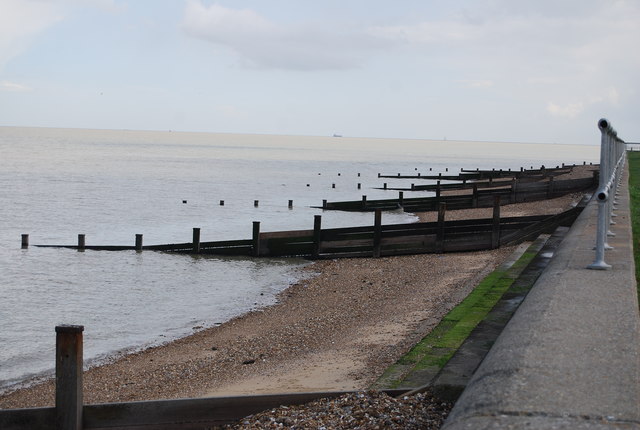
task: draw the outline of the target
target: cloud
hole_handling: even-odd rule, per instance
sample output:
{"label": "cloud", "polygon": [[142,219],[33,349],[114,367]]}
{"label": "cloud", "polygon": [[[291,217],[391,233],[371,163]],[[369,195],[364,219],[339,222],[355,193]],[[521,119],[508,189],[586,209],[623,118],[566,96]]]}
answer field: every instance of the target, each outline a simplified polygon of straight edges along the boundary
{"label": "cloud", "polygon": [[549,102],[547,105],[547,112],[554,116],[558,117],[562,117],[571,119],[575,118],[584,111],[585,107],[583,103],[579,102],[575,103],[571,103],[561,106],[553,102]]}
{"label": "cloud", "polygon": [[249,67],[290,69],[297,70],[324,70],[347,69],[361,66],[372,53],[390,46],[389,41],[369,33],[363,29],[330,28],[326,26],[316,26],[307,24],[291,25],[280,25],[266,19],[251,9],[231,9],[215,4],[206,7],[200,0],[188,0],[181,27],[189,35],[230,49],[240,56],[242,64]]}
{"label": "cloud", "polygon": [[460,80],[461,83],[470,88],[489,88],[493,86],[494,82],[491,80],[479,80],[475,79],[477,80]]}
{"label": "cloud", "polygon": [[33,89],[29,87],[18,83],[6,81],[0,81],[0,91],[11,92],[27,92],[32,90]]}
{"label": "cloud", "polygon": [[0,42],[0,71],[8,61],[21,53],[29,44],[34,37],[62,19],[62,15],[59,10],[55,2],[51,2],[32,0],[0,0]]}
{"label": "cloud", "polygon": [[554,102],[549,102],[546,108],[547,112],[553,116],[572,119],[577,117],[581,114],[588,108],[594,106],[605,105],[613,106],[618,105],[620,101],[620,97],[619,93],[615,87],[605,88],[602,94],[589,96],[584,100],[560,105]]}

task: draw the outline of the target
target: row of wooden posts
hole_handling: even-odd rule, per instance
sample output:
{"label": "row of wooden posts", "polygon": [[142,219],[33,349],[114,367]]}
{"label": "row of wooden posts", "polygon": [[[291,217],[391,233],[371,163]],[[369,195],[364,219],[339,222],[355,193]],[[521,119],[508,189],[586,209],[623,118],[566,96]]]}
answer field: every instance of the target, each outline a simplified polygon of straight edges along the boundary
{"label": "row of wooden posts", "polygon": [[[382,209],[376,209],[374,215],[373,257],[380,257],[380,247],[382,235]],[[40,247],[68,247],[76,249],[81,252],[87,249],[100,249],[109,250],[132,249],[131,247],[125,246],[96,246],[86,247],[86,234],[78,234],[76,246],[36,245]],[[322,215],[314,215],[313,242],[314,244],[311,258],[318,258],[320,250],[320,246],[322,234]],[[256,257],[261,255],[261,240],[260,221],[253,221],[252,226],[251,255]],[[498,247],[500,216],[500,196],[495,196],[494,200],[493,215],[493,224],[496,226],[492,241],[492,247]],[[441,242],[444,237],[445,216],[446,210],[446,203],[441,203],[438,212],[438,241]],[[198,255],[201,251],[201,228],[193,228],[192,233],[191,252]],[[142,252],[145,247],[143,245],[143,234],[135,234],[135,241],[134,250]],[[27,249],[29,246],[29,234],[22,234],[22,249]],[[154,250],[155,247],[147,247],[147,249]],[[263,235],[269,235],[269,233],[263,233]]]}
{"label": "row of wooden posts", "polygon": [[[39,247],[60,247],[76,249],[80,251],[89,250],[117,251],[122,250],[135,250],[139,252],[146,250],[195,254],[230,255],[264,257],[276,257],[295,256],[311,258],[364,257],[436,252],[466,251],[496,248],[504,244],[524,239],[529,233],[519,234],[520,230],[538,229],[535,225],[553,225],[557,221],[548,216],[537,216],[500,218],[500,196],[494,196],[493,218],[458,221],[445,221],[447,205],[443,202],[438,209],[437,222],[426,223],[382,224],[382,209],[376,209],[374,216],[374,225],[365,226],[322,229],[322,215],[314,216],[314,230],[304,230],[269,232],[261,232],[259,220],[252,223],[252,239],[208,242],[201,242],[201,228],[193,228],[192,242],[143,246],[143,236],[137,233],[134,246],[87,246],[85,235],[78,235],[78,245],[35,245]],[[23,235],[23,249],[29,246],[29,235]]]}

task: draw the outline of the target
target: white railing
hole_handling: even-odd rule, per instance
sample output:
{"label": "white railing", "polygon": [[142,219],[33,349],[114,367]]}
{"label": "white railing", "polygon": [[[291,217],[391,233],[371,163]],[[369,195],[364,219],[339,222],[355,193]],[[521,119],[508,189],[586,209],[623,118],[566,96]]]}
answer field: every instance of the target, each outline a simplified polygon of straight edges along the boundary
{"label": "white railing", "polygon": [[605,250],[613,248],[607,242],[607,238],[615,236],[608,228],[615,223],[611,218],[616,216],[614,212],[616,201],[615,197],[620,184],[626,156],[625,142],[618,137],[608,120],[603,118],[597,123],[601,133],[601,146],[600,159],[599,186],[595,196],[598,202],[598,213],[595,254],[595,261],[587,267],[591,269],[602,270],[611,269],[611,265],[607,264],[604,259]]}

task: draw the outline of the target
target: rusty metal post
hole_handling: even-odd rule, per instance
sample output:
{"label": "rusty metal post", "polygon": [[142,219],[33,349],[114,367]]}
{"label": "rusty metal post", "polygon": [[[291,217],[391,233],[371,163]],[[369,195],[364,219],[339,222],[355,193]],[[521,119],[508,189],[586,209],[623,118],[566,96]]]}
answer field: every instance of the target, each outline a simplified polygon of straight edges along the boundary
{"label": "rusty metal post", "polygon": [[82,430],[83,387],[82,383],[83,359],[83,326],[72,325],[55,326],[56,336],[56,393],[55,400],[56,430]]}

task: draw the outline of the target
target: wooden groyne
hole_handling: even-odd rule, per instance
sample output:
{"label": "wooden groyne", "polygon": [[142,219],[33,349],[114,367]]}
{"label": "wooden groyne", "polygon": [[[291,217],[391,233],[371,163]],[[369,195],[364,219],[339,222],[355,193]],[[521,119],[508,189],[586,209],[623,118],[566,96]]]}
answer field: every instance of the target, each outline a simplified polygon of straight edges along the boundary
{"label": "wooden groyne", "polygon": [[[598,182],[597,174],[592,177],[576,179],[556,180],[551,176],[546,181],[526,182],[521,182],[514,178],[508,182],[501,181],[500,188],[484,184],[480,185],[476,183],[453,184],[445,186],[441,184],[431,185],[431,189],[436,191],[436,196],[432,197],[406,198],[401,190],[397,199],[387,199],[369,200],[363,195],[361,200],[334,202],[323,201],[322,206],[316,207],[326,210],[359,211],[392,210],[402,209],[406,212],[438,211],[440,203],[446,203],[449,209],[466,209],[488,207],[493,206],[495,197],[500,197],[501,204],[509,204],[544,200],[584,191],[595,188]],[[452,195],[441,195],[441,191],[453,189],[472,189],[471,193]],[[410,190],[416,190],[415,186]],[[482,189],[483,185],[487,189]]]}
{"label": "wooden groyne", "polygon": [[78,245],[35,245],[39,247],[69,248],[78,250],[115,251],[128,250],[169,252],[187,254],[251,256],[256,257],[299,257],[315,259],[349,257],[376,257],[412,254],[486,250],[517,243],[533,238],[539,234],[551,232],[561,225],[570,225],[580,212],[586,202],[560,214],[517,217],[500,217],[500,196],[492,196],[493,217],[484,219],[445,221],[449,203],[439,202],[437,222],[392,224],[382,225],[382,209],[375,210],[373,225],[352,227],[323,229],[321,215],[315,215],[313,229],[288,231],[260,232],[260,222],[253,222],[253,234],[251,239],[222,241],[200,241],[200,228],[194,228],[192,242],[155,245],[142,245],[142,235],[136,235],[135,246],[104,246],[86,245],[84,235],[79,235]]}
{"label": "wooden groyne", "polygon": [[[320,392],[224,397],[198,398],[169,400],[161,400],[85,405],[83,399],[83,326],[56,326],[56,342],[55,407],[0,410],[0,430],[39,430],[124,429],[138,430],[147,429],[168,429],[179,430],[212,428],[232,423],[252,414],[284,405],[295,405],[307,403],[322,398],[334,398],[355,391]],[[406,388],[395,390],[379,390],[391,396],[397,396],[408,391]]]}

